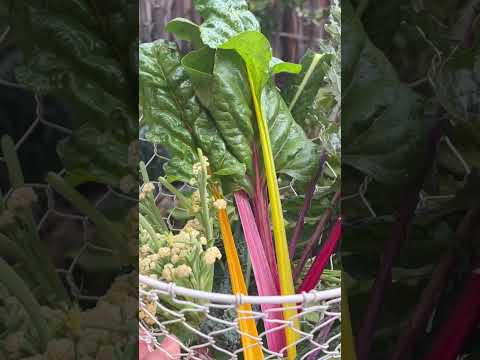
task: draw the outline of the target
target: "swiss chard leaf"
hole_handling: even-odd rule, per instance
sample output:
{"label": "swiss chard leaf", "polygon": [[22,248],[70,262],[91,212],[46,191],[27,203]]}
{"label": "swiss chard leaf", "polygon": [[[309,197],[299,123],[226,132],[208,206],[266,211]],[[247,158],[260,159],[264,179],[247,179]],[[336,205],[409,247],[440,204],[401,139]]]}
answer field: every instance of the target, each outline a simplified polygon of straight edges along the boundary
{"label": "swiss chard leaf", "polygon": [[200,147],[208,158],[215,175],[223,176],[226,183],[232,184],[249,189],[249,185],[245,179],[245,165],[232,155],[218,131],[213,121],[203,109],[195,96],[192,83],[180,61],[180,56],[174,44],[163,40],[140,45],[140,101],[145,121],[149,127],[146,135],[147,139],[166,147],[170,154],[171,158],[165,170],[170,179],[187,181],[191,178],[193,164],[196,160],[196,149]]}
{"label": "swiss chard leaf", "polygon": [[393,68],[381,51],[376,48],[368,38],[350,3],[344,2],[342,8],[344,19],[342,25],[343,52],[342,59],[342,81],[345,85],[342,97],[342,161],[381,182],[398,184],[407,182],[415,172],[417,164],[411,160],[422,155],[427,139],[427,131],[431,125],[422,118],[421,99],[411,90],[400,82]]}
{"label": "swiss chard leaf", "polygon": [[[268,40],[260,32],[245,32],[234,37],[220,47],[224,49],[231,49],[236,51],[244,61],[244,66],[251,75],[251,82],[250,87],[254,92],[251,96],[259,97],[263,114],[267,123],[275,165],[277,172],[287,174],[302,183],[309,181],[318,165],[319,151],[318,146],[308,139],[300,126],[295,122],[279,92],[276,88],[271,78],[274,69],[279,63],[272,59],[272,51]],[[278,70],[284,70],[298,72],[300,67],[282,65]],[[245,73],[243,83],[249,83],[246,72]],[[252,107],[250,99],[250,104],[246,104]]]}
{"label": "swiss chard leaf", "polygon": [[[252,174],[252,147],[254,140],[255,128],[252,95],[244,62],[237,52],[227,49],[217,49],[214,54],[212,49],[204,48],[184,57],[182,61],[191,77],[197,94],[211,114],[228,147],[236,157],[246,165],[248,174]],[[302,183],[307,182],[311,177],[318,163],[319,147],[307,139],[302,129],[293,119],[285,103],[273,84],[270,80],[272,68],[271,51],[267,40],[259,33],[249,32],[239,35],[239,39],[250,39],[250,44],[259,39],[263,44],[259,47],[258,54],[265,48],[266,54],[261,57],[252,56],[252,60],[261,59],[261,64],[257,64],[256,83],[263,88],[262,105],[269,129],[276,168],[277,172],[287,174]],[[294,72],[298,69],[293,67]],[[207,53],[211,55],[210,60]]]}
{"label": "swiss chard leaf", "polygon": [[[12,7],[13,30],[24,55],[25,63],[16,69],[16,76],[19,81],[38,93],[52,95],[63,100],[70,105],[74,123],[73,136],[59,148],[60,156],[66,167],[68,178],[74,183],[80,183],[86,180],[83,166],[89,161],[94,164],[88,179],[118,186],[120,177],[136,174],[122,163],[127,154],[127,148],[130,142],[137,137],[137,104],[132,98],[131,90],[136,82],[136,74],[131,70],[136,68],[134,57],[118,57],[119,52],[130,54],[136,39],[129,37],[130,32],[124,30],[136,25],[136,21],[111,4],[106,2],[94,7],[87,1],[79,0],[68,4],[59,0],[49,1],[47,7],[43,2],[23,0],[15,2]],[[84,146],[95,144],[109,144],[105,149],[94,146]],[[108,128],[117,128],[114,132],[107,134],[102,133]],[[99,30],[101,22],[105,27],[105,33]],[[112,154],[124,153],[124,156],[115,157]],[[108,169],[115,169],[110,175]],[[113,153],[106,154],[107,149]]]}
{"label": "swiss chard leaf", "polygon": [[[253,141],[254,129],[252,122],[253,116],[252,99],[245,69],[241,58],[233,50],[215,50],[205,48],[199,51],[188,54],[182,61],[191,77],[198,97],[210,112],[219,130],[234,155],[246,165],[248,174],[252,174],[252,153],[251,146]],[[210,61],[206,51],[212,56]]]}
{"label": "swiss chard leaf", "polygon": [[458,122],[477,122],[480,118],[480,110],[478,104],[478,99],[480,95],[480,45],[476,48],[472,49],[457,49],[440,68],[434,79],[434,85],[435,91],[441,103],[448,113]]}
{"label": "swiss chard leaf", "polygon": [[183,40],[190,41],[195,49],[203,47],[204,45],[200,35],[200,29],[198,25],[187,19],[181,18],[175,18],[168,23],[165,28],[165,31],[170,32],[176,35],[179,39]]}
{"label": "swiss chard leaf", "polygon": [[277,172],[286,174],[293,178],[300,183],[304,184],[310,181],[318,166],[320,153],[319,146],[307,138],[301,126],[295,122],[284,101],[271,80],[264,89],[262,95],[262,109],[268,124],[273,154]]}
{"label": "swiss chard leaf", "polygon": [[203,17],[204,21],[200,26],[201,38],[205,44],[212,48],[216,48],[237,34],[247,31],[258,31],[260,26],[254,15],[249,10],[246,0],[194,0],[195,6],[200,15]]}
{"label": "swiss chard leaf", "polygon": [[252,107],[252,100],[246,74],[242,60],[235,52],[228,50],[216,50],[215,63],[213,71],[212,98],[209,109],[222,135],[226,140],[233,153],[244,163],[251,174],[252,166],[252,150],[251,148],[254,137],[254,127],[252,123],[253,112]]}

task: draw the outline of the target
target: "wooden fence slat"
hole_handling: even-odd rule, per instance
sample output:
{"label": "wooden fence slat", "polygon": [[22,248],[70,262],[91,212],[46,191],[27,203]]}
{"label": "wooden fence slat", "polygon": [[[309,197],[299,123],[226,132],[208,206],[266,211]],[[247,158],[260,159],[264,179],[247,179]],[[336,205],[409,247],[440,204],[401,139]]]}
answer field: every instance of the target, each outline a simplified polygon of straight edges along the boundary
{"label": "wooden fence slat", "polygon": [[[272,0],[273,16],[280,20],[277,28],[271,40],[274,54],[286,60],[294,61],[298,61],[307,48],[317,48],[317,40],[324,36],[324,29],[325,19],[314,24],[311,20],[301,17],[292,7],[281,5],[283,1],[277,0]],[[201,19],[194,9],[192,0],[139,0],[139,37],[141,42],[149,42],[161,38],[173,40],[172,36],[164,31],[164,27],[168,21],[176,17],[183,17],[188,18],[197,23],[199,23]],[[311,13],[323,8],[328,8],[329,0],[307,0],[304,5],[304,10]]]}

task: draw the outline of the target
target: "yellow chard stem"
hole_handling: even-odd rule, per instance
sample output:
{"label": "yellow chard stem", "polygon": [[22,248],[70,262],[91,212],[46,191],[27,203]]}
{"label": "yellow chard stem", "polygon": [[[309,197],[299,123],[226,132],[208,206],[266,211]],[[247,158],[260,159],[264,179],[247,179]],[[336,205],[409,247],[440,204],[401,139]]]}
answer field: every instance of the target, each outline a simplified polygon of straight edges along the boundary
{"label": "yellow chard stem", "polygon": [[[281,295],[291,295],[295,293],[289,254],[282,208],[274,161],[269,134],[268,125],[263,115],[252,77],[249,71],[247,70],[259,132],[261,146],[265,168],[265,172],[269,197],[271,208],[272,222],[279,276]],[[294,344],[298,338],[298,334],[292,328],[286,327],[286,336],[288,351],[288,359],[292,360],[296,359],[296,348]],[[284,317],[287,321],[297,314],[293,304],[284,304],[284,312]],[[298,329],[299,327],[298,319],[293,317],[294,327]]]}
{"label": "yellow chard stem", "polygon": [[[226,209],[218,209],[218,217],[221,235],[222,235],[231,282],[233,293],[238,294],[247,295],[247,289],[235,244],[227,213]],[[242,334],[247,334],[241,336],[242,346],[244,350],[244,360],[263,360],[264,356],[261,346],[258,341],[258,333],[253,315],[251,304],[242,304],[237,307],[239,322],[239,327]],[[217,193],[214,198],[220,198]]]}

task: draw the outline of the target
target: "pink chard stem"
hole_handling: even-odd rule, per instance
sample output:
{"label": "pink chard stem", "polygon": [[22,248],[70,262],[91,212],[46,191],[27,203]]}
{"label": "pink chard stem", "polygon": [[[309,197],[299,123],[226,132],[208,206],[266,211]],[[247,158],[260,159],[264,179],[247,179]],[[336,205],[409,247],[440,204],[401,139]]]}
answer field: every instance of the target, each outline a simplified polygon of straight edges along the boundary
{"label": "pink chard stem", "polygon": [[342,221],[340,217],[338,217],[332,229],[326,242],[315,259],[314,262],[308,272],[298,290],[298,293],[307,292],[315,288],[320,280],[323,271],[331,256],[334,252],[341,237],[341,226]]}
{"label": "pink chard stem", "polygon": [[[278,286],[270,269],[260,236],[250,204],[248,196],[243,190],[234,193],[235,200],[240,218],[248,250],[259,295],[262,296],[275,296],[280,294]],[[280,305],[262,304],[261,306],[262,312],[267,316],[264,320],[265,329],[267,332],[267,340],[269,349],[276,352],[280,352],[286,345],[285,341],[284,330],[280,325],[283,319],[283,315]]]}
{"label": "pink chard stem", "polygon": [[266,256],[269,267],[274,279],[277,288],[280,288],[279,279],[272,234],[271,230],[268,203],[268,198],[265,180],[262,178],[260,170],[258,147],[254,146],[253,151],[254,181],[254,192],[252,200],[255,219]]}

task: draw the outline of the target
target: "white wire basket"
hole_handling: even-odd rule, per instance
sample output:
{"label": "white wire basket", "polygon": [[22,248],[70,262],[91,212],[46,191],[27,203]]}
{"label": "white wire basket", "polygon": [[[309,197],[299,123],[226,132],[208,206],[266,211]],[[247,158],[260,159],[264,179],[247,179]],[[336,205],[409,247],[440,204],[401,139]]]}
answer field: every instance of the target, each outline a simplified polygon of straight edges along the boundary
{"label": "white wire basket", "polygon": [[[243,359],[244,348],[242,347],[240,339],[243,334],[239,327],[239,319],[255,318],[259,333],[258,338],[254,338],[261,346],[265,359],[285,359],[288,345],[278,352],[269,350],[267,344],[267,332],[261,329],[265,320],[276,323],[268,332],[279,331],[289,327],[298,334],[297,340],[289,346],[295,346],[297,350],[297,359],[316,360],[337,359],[341,358],[340,338],[340,309],[341,289],[337,288],[288,296],[252,296],[212,293],[180,287],[172,283],[166,283],[140,274],[140,306],[140,340],[148,344],[149,350],[160,349],[168,359],[195,359],[202,360]],[[265,304],[276,305],[289,304],[298,311],[296,317],[300,325],[298,328],[293,326],[293,318],[288,321],[276,319],[270,320],[269,311],[279,311],[280,307],[273,307],[266,311],[261,311],[259,306]],[[162,349],[161,342],[167,337],[179,345],[180,353],[172,354]],[[251,313],[237,309],[240,304],[249,304],[253,307]]]}

